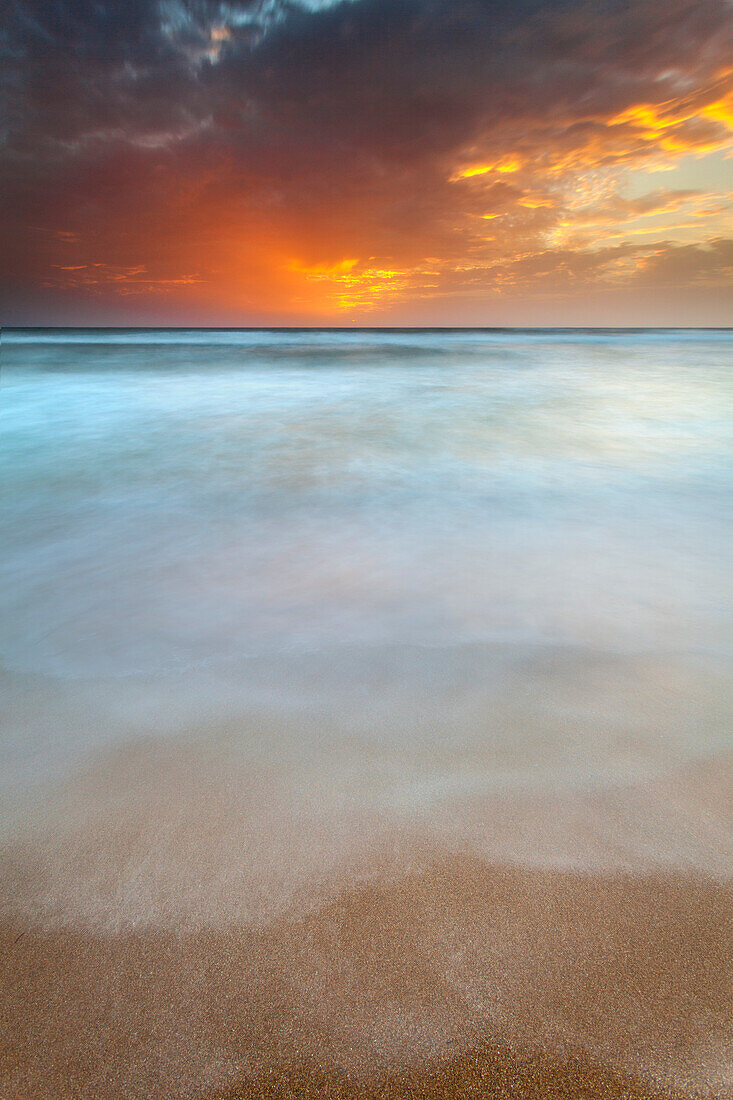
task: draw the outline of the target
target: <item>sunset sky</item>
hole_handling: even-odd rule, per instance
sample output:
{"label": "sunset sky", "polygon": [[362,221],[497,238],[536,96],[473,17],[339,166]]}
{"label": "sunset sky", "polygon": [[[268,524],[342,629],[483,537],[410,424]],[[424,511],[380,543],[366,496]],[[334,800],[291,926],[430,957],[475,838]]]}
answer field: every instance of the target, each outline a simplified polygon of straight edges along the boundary
{"label": "sunset sky", "polygon": [[733,8],[727,0],[407,0],[117,0],[12,0],[0,28],[2,195],[0,318],[4,324],[399,325],[712,325],[733,323]]}

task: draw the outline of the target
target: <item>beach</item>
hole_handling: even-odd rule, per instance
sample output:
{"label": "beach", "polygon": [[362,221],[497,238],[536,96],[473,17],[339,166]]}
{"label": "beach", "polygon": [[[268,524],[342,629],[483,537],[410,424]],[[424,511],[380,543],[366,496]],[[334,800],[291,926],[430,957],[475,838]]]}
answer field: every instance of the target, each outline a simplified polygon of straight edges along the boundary
{"label": "beach", "polygon": [[9,536],[0,569],[0,747],[0,1095],[10,1098],[246,1098],[561,1097],[716,1100],[733,1095],[731,1003],[733,829],[729,603],[729,332],[20,330],[2,335],[2,523]]}
{"label": "beach", "polygon": [[41,931],[17,922],[3,927],[5,997],[2,1054],[5,1095],[233,1097],[321,1095],[326,1097],[496,1095],[542,1097],[693,1097],[729,1095],[730,932],[720,920],[730,916],[731,889],[680,876],[599,877],[492,867],[469,857],[424,856],[426,866],[409,874],[387,871],[314,911],[287,915],[257,930],[240,926],[174,932],[150,928],[107,934],[69,928]]}

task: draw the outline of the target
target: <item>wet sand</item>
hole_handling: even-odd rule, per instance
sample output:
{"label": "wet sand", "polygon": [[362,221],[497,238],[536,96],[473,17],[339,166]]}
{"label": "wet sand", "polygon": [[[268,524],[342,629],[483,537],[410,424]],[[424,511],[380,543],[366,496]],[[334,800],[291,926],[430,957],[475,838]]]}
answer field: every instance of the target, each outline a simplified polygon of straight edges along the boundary
{"label": "wet sand", "polygon": [[[318,712],[271,713],[267,720],[235,708],[188,740],[174,727],[168,738],[124,737],[105,711],[118,693],[48,695],[22,682],[15,701],[18,728],[83,732],[89,722],[119,732],[118,742],[20,802],[15,826],[9,817],[0,857],[0,1097],[4,1100],[243,1100],[247,1098],[582,1097],[609,1100],[720,1100],[733,1094],[731,995],[733,988],[733,886],[730,881],[731,759],[726,753],[623,781],[599,783],[594,772],[557,766],[547,781],[516,769],[498,783],[495,749],[456,751],[403,748],[389,727],[389,750],[343,734],[349,726]],[[552,728],[496,704],[487,713],[509,730]],[[141,711],[140,728],[153,728],[158,695],[146,696],[140,683],[127,696]],[[653,714],[661,751],[675,710],[663,677],[659,694],[669,712]],[[607,735],[622,745],[636,743],[634,726]],[[182,688],[174,698],[185,721],[193,710]],[[475,725],[473,705],[455,727]],[[577,691],[592,692],[587,667]],[[28,775],[36,759],[29,733]],[[386,728],[363,708],[375,732]],[[43,727],[32,709],[42,705]]]}
{"label": "wet sand", "polygon": [[9,1100],[34,1097],[115,1098],[375,1097],[585,1097],[589,1098],[722,1097],[733,1095],[731,1067],[731,887],[685,876],[589,876],[488,866],[474,858],[434,854],[410,874],[385,868],[314,911],[288,913],[267,926],[208,927],[189,931],[144,927],[114,933],[67,926],[35,926],[26,918],[6,921],[2,929],[1,1095]]}

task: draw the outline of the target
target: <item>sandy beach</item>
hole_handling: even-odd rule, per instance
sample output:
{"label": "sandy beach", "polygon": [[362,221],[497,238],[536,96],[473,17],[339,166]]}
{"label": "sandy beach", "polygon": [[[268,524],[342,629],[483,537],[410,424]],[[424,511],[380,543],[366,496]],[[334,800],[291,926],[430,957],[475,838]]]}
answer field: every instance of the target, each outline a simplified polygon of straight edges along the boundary
{"label": "sandy beach", "polygon": [[148,1097],[400,1097],[723,1097],[730,1094],[731,889],[684,877],[601,877],[489,867],[474,859],[423,854],[424,867],[405,876],[383,871],[314,912],[286,915],[266,928],[209,928],[187,933],[150,929],[108,935],[65,927],[46,931],[16,922],[2,927],[2,1095],[11,1100],[41,1096]]}

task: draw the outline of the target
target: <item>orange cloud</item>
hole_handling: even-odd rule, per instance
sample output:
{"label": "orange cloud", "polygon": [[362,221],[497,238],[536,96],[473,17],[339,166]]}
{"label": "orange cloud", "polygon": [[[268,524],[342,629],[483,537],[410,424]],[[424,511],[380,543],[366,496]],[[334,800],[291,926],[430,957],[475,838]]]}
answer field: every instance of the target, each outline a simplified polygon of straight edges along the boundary
{"label": "orange cloud", "polygon": [[496,162],[489,164],[479,164],[463,168],[451,177],[452,181],[472,178],[478,176],[496,173],[505,174],[510,174],[519,171],[523,165],[524,161],[520,158],[516,156],[508,156]]}
{"label": "orange cloud", "polygon": [[[637,245],[651,233],[639,219],[664,218],[664,231],[700,245],[722,234],[727,200],[705,181],[707,155],[729,147],[733,114],[733,72],[729,67],[732,16],[728,0],[671,0],[661,15],[656,0],[530,3],[435,0],[426,12],[418,0],[360,0],[328,6],[271,2],[235,8],[214,0],[178,5],[135,4],[129,12],[88,0],[18,0],[10,16],[11,64],[18,58],[18,76],[6,84],[11,102],[0,283],[9,316],[31,316],[35,303],[109,302],[112,315],[124,298],[142,312],[149,297],[192,319],[226,318],[228,323],[319,321],[361,314],[373,319],[400,317],[425,301],[453,303],[457,319],[501,288],[559,287],[581,300],[583,285],[628,277],[631,264],[618,253],[605,264],[597,256],[610,238]],[[643,195],[633,173],[673,167],[686,157],[684,184]],[[70,16],[54,21],[52,8]]]}

